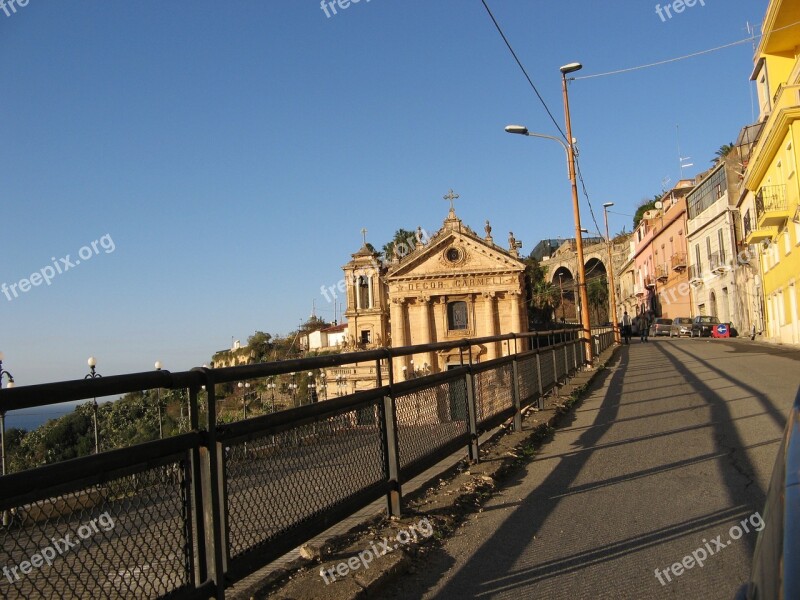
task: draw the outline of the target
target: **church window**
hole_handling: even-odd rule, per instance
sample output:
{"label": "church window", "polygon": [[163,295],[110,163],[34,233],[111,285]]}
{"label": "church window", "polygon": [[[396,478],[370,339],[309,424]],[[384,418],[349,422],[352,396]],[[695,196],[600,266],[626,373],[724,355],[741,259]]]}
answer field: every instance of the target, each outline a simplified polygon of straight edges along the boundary
{"label": "church window", "polygon": [[463,330],[468,328],[468,315],[466,302],[463,301],[449,302],[447,306],[448,324],[448,330]]}

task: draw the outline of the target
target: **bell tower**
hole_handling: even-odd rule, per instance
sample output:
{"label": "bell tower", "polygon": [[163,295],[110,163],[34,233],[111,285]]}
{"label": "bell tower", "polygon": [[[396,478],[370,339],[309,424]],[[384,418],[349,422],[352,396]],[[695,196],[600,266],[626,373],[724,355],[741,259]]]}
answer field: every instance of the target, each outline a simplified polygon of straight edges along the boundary
{"label": "bell tower", "polygon": [[347,289],[347,308],[345,314],[348,324],[349,337],[348,342],[349,347],[364,349],[388,346],[389,316],[386,286],[382,278],[384,268],[379,255],[367,245],[366,238],[367,229],[362,229],[363,244],[360,250],[352,255],[352,260],[342,267],[344,272]]}

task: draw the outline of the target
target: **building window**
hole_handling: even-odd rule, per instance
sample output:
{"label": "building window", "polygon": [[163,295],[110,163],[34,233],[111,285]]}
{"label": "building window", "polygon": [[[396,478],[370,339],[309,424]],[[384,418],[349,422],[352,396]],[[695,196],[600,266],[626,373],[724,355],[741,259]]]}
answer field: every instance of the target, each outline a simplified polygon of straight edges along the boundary
{"label": "building window", "polygon": [[699,244],[695,244],[696,264],[696,270],[698,276],[703,273],[700,248]]}
{"label": "building window", "polygon": [[707,255],[709,262],[711,262],[712,253],[711,246],[711,242],[710,237],[706,237]]}
{"label": "building window", "polygon": [[371,334],[370,330],[362,330],[361,332],[360,341],[361,339],[361,344],[369,344],[371,340]]}
{"label": "building window", "polygon": [[718,238],[719,250],[720,264],[725,264],[726,260],[726,255],[723,230],[719,228],[718,233]]}
{"label": "building window", "polygon": [[784,240],[784,250],[786,255],[789,255],[791,252],[791,246],[790,233],[788,229],[788,227],[784,232],[783,238]]}
{"label": "building window", "polygon": [[468,318],[467,303],[463,301],[449,302],[447,306],[448,326],[448,330],[465,330],[468,326]]}

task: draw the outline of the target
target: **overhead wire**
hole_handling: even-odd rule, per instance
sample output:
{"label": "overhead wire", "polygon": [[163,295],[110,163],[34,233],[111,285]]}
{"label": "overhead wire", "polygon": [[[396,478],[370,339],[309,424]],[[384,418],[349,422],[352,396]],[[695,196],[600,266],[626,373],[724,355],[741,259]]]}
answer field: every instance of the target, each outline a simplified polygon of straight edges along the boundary
{"label": "overhead wire", "polygon": [[501,37],[533,90],[547,113],[550,119],[563,138],[568,141],[565,133],[554,117],[547,104],[539,92],[521,61],[514,50],[485,0],[481,0],[484,7]]}
{"label": "overhead wire", "polygon": [[[577,80],[584,80],[626,73],[668,64],[715,52],[751,42],[762,37],[764,34],[755,35],[726,44],[680,56],[662,60],[637,66],[619,69],[601,73],[578,76],[573,79]],[[770,33],[778,32],[787,29],[800,25],[800,20],[790,24],[770,30]]]}

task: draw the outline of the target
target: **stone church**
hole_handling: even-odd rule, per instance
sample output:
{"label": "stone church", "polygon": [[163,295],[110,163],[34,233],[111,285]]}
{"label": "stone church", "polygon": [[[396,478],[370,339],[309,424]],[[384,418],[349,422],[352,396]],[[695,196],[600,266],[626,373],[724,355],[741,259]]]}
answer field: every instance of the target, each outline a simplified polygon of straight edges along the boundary
{"label": "stone church", "polygon": [[[369,349],[386,346],[396,347],[492,336],[512,332],[526,332],[528,326],[524,287],[524,265],[519,256],[520,243],[509,233],[507,250],[494,242],[488,220],[483,237],[477,234],[457,217],[453,202],[458,196],[451,193],[444,197],[452,202],[442,228],[426,239],[419,228],[415,240],[409,240],[408,251],[383,262],[365,243],[343,268],[346,282],[348,335],[346,350]],[[394,359],[395,380],[400,380],[438,372],[460,364],[458,349],[426,352]],[[361,365],[350,368],[332,369],[327,382],[346,379],[348,392],[375,386],[376,376],[374,365]],[[482,344],[473,354],[472,362],[483,362],[508,354],[507,342]],[[383,382],[389,381],[384,372]]]}

